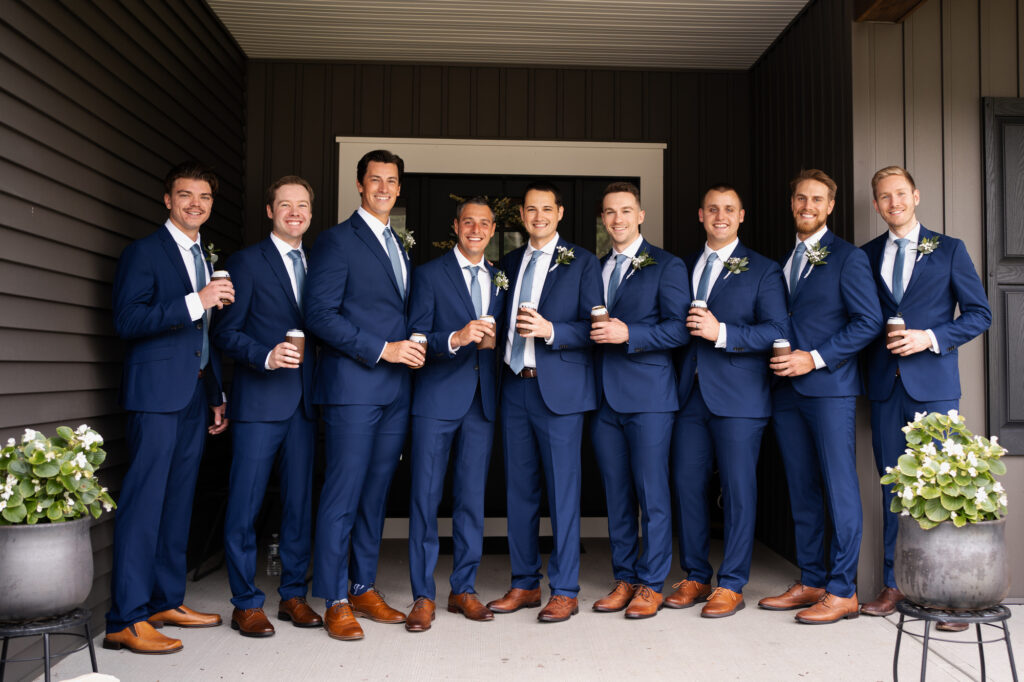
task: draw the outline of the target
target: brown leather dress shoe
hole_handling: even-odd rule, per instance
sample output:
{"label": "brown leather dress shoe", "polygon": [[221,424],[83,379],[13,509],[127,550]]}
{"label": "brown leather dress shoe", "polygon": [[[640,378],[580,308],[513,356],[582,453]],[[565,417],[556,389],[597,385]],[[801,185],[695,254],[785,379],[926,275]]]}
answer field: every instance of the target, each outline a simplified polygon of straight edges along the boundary
{"label": "brown leather dress shoe", "polygon": [[701,612],[701,616],[707,618],[717,618],[728,617],[745,608],[745,604],[742,594],[720,586],[719,585],[711,594]]}
{"label": "brown leather dress shoe", "polygon": [[807,609],[798,612],[795,617],[797,621],[806,624],[824,624],[835,623],[842,619],[853,619],[859,617],[859,606],[856,593],[848,598],[841,598],[831,593],[827,593],[818,603]]}
{"label": "brown leather dress shoe", "polygon": [[635,594],[624,614],[627,619],[641,619],[654,617],[663,605],[664,599],[662,594],[653,590],[649,587],[645,585],[638,585],[635,590]]}
{"label": "brown leather dress shoe", "polygon": [[492,612],[501,614],[512,613],[522,608],[534,608],[540,606],[541,592],[539,587],[534,589],[529,590],[513,587],[506,592],[504,596],[496,600],[490,602],[486,605]]}
{"label": "brown leather dress shoe", "polygon": [[474,621],[489,621],[493,620],[494,616],[493,612],[483,605],[475,593],[466,592],[464,593],[449,593],[447,610],[452,613],[461,613],[468,619]]}
{"label": "brown leather dress shoe", "polygon": [[631,584],[623,580],[617,580],[614,588],[608,595],[594,602],[592,607],[594,611],[601,612],[617,612],[626,608],[630,603],[634,596],[635,590]]}
{"label": "brown leather dress shoe", "polygon": [[549,622],[549,623],[566,621],[572,616],[577,614],[579,610],[577,598],[563,595],[552,595],[547,604],[538,615],[538,620],[542,622]]}
{"label": "brown leather dress shoe", "polygon": [[305,598],[301,597],[296,597],[280,602],[277,616],[279,620],[292,622],[294,626],[302,628],[310,628],[322,626],[323,622],[322,618],[307,604]]}
{"label": "brown leather dress shoe", "polygon": [[876,616],[889,616],[895,612],[897,603],[905,598],[904,596],[898,589],[890,587],[885,587],[873,601],[863,604],[860,609],[860,612],[865,615]]}
{"label": "brown leather dress shoe", "polygon": [[940,622],[936,624],[936,629],[945,632],[963,632],[969,628],[969,623],[964,623]]}
{"label": "brown leather dress shoe", "polygon": [[275,632],[274,628],[265,614],[263,608],[254,608],[241,610],[236,608],[233,612],[231,618],[231,628],[239,631],[242,636],[251,637],[267,637],[272,636]]}
{"label": "brown leather dress shoe", "polygon": [[217,614],[201,613],[182,605],[175,608],[152,614],[148,619],[149,624],[158,629],[165,625],[170,625],[185,628],[198,628],[218,626],[222,624],[221,616]]}
{"label": "brown leather dress shoe", "polygon": [[825,588],[812,588],[804,585],[798,581],[789,587],[783,594],[772,597],[766,597],[757,602],[760,608],[777,611],[811,607],[824,597],[826,593]]}
{"label": "brown leather dress shoe", "polygon": [[184,648],[180,640],[167,637],[158,632],[146,621],[139,621],[118,632],[107,634],[103,641],[103,648],[117,650],[124,648],[135,653],[144,654],[167,654],[177,652]]}
{"label": "brown leather dress shoe", "polygon": [[711,585],[685,579],[671,586],[676,590],[670,596],[665,599],[663,606],[676,609],[688,608],[693,606],[699,602],[705,601],[711,593],[713,589]]}
{"label": "brown leather dress shoe", "polygon": [[405,622],[406,618],[405,614],[391,607],[386,603],[382,594],[376,588],[371,588],[362,594],[355,596],[349,593],[348,598],[355,616],[367,618],[375,622],[389,624],[397,624]]}
{"label": "brown leather dress shoe", "polygon": [[347,641],[363,639],[364,634],[356,619],[350,604],[341,602],[333,605],[326,610],[324,618],[324,627],[330,638]]}
{"label": "brown leather dress shoe", "polygon": [[405,622],[405,629],[410,632],[422,632],[430,629],[432,622],[435,618],[435,604],[433,600],[423,597],[417,599]]}

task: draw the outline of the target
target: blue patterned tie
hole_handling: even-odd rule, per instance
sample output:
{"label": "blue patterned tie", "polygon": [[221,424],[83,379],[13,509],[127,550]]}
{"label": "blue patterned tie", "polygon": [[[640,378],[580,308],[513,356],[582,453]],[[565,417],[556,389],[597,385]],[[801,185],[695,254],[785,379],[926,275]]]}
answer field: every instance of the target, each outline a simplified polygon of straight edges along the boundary
{"label": "blue patterned tie", "polygon": [[790,271],[790,279],[789,286],[791,295],[795,292],[800,278],[800,264],[807,247],[802,240],[797,246],[794,252],[792,259]]}
{"label": "blue patterned tie", "polygon": [[[196,282],[196,293],[207,285],[206,270],[206,266],[201,249],[198,244],[193,244],[190,249],[194,259]],[[208,333],[209,321],[209,313],[204,311],[203,320],[203,337],[200,364],[200,370],[204,369],[208,363],[209,355],[209,337]]]}
{"label": "blue patterned tie", "polygon": [[893,269],[892,282],[892,290],[895,301],[899,304],[904,294],[904,263],[907,246],[910,240],[903,238],[894,240],[898,250],[895,257]]}
{"label": "blue patterned tie", "polygon": [[708,255],[698,286],[696,296],[696,300],[706,301],[707,294],[714,262],[718,259],[717,253],[713,252]]}
{"label": "blue patterned tie", "polygon": [[296,287],[296,294],[297,302],[300,312],[302,308],[302,300],[306,275],[301,253],[298,249],[293,249],[287,254],[292,261]]}
{"label": "blue patterned tie", "polygon": [[473,266],[471,265],[464,268],[470,272],[470,294],[474,309],[478,318],[483,314],[482,296],[478,276],[480,270],[480,266]]}
{"label": "blue patterned tie", "polygon": [[615,263],[610,274],[607,291],[606,303],[609,306],[613,305],[617,293],[621,278],[621,264],[629,257],[624,254],[615,254]]}
{"label": "blue patterned tie", "polygon": [[387,250],[392,266],[400,294],[404,301],[406,291],[404,281],[401,260],[395,238],[390,228],[385,228],[384,233]]}
{"label": "blue patterned tie", "polygon": [[512,316],[513,332],[513,341],[510,360],[510,367],[514,373],[519,374],[525,367],[525,354],[526,338],[518,334],[514,329],[516,317],[519,305],[525,301],[531,301],[532,297],[533,280],[536,262],[544,252],[538,250],[533,252],[531,259],[526,267],[521,284],[519,300]]}

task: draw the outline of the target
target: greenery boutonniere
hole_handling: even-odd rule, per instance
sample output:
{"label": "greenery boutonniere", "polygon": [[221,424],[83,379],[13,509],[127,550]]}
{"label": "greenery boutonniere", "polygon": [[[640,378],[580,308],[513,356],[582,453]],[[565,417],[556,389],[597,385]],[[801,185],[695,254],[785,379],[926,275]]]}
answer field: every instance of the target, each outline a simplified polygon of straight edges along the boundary
{"label": "greenery boutonniere", "polygon": [[831,254],[827,247],[821,246],[820,241],[807,246],[806,256],[808,261],[812,266],[827,265],[827,257]]}
{"label": "greenery boutonniere", "polygon": [[923,256],[931,254],[934,251],[939,247],[939,237],[936,236],[931,238],[924,238],[919,241],[916,247],[918,254],[918,256],[915,262],[920,260]]}
{"label": "greenery boutonniere", "polygon": [[413,231],[409,230],[403,230],[393,229],[401,242],[403,249],[408,253],[411,248],[415,246],[416,242],[415,238],[413,236]]}
{"label": "greenery boutonniere", "polygon": [[550,268],[549,272],[559,265],[569,265],[575,258],[575,254],[573,249],[562,246],[558,246],[556,249],[555,260],[555,264]]}
{"label": "greenery boutonniere", "polygon": [[492,283],[497,289],[508,290],[509,282],[507,275],[504,271],[499,270],[492,278]]}
{"label": "greenery boutonniere", "polygon": [[636,256],[631,259],[631,263],[632,271],[640,270],[648,266],[656,264],[656,261],[646,250],[641,252]]}
{"label": "greenery boutonniere", "polygon": [[737,275],[748,270],[749,261],[748,257],[731,257],[724,262],[724,266],[728,271],[727,277],[733,274]]}
{"label": "greenery boutonniere", "polygon": [[220,250],[216,248],[213,242],[209,242],[205,247],[206,253],[206,259],[212,267],[219,259],[219,254]]}

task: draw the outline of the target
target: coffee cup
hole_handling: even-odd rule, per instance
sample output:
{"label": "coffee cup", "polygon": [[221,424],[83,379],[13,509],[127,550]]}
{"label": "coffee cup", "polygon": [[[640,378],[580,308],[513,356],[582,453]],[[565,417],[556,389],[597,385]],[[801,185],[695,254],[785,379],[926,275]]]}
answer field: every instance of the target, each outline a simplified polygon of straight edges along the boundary
{"label": "coffee cup", "polygon": [[772,356],[775,357],[791,354],[791,347],[788,339],[777,339],[773,342],[772,351]]}
{"label": "coffee cup", "polygon": [[906,328],[905,320],[900,316],[895,316],[887,319],[886,324],[886,334],[896,331],[904,331]]}
{"label": "coffee cup", "polygon": [[592,324],[597,322],[608,321],[610,320],[609,312],[605,305],[592,306],[591,317]]}
{"label": "coffee cup", "polygon": [[[521,301],[519,305],[519,311],[527,310],[531,310],[536,311],[537,307],[536,303],[529,301]],[[522,336],[526,336],[520,329],[517,324],[517,332]]]}
{"label": "coffee cup", "polygon": [[[485,335],[481,341],[477,343],[478,349],[494,349],[496,346],[496,338],[493,336],[489,336]],[[493,331],[495,328],[495,318],[491,315],[486,314],[480,316],[478,319],[490,325]]]}
{"label": "coffee cup", "polygon": [[708,307],[706,301],[697,299],[691,301],[690,308],[692,309],[696,308],[703,309],[707,309]]}
{"label": "coffee cup", "polygon": [[[226,280],[230,282],[231,278],[229,272],[225,270],[216,270],[211,274],[210,278],[211,282],[219,280]],[[222,298],[221,303],[225,305],[229,305],[230,301]]]}
{"label": "coffee cup", "polygon": [[297,347],[300,356],[297,362],[301,365],[304,359],[305,343],[306,341],[305,336],[303,331],[298,329],[291,329],[286,332],[285,341]]}
{"label": "coffee cup", "polygon": [[426,354],[428,344],[426,336],[423,333],[415,332],[410,335],[409,340],[421,345]]}

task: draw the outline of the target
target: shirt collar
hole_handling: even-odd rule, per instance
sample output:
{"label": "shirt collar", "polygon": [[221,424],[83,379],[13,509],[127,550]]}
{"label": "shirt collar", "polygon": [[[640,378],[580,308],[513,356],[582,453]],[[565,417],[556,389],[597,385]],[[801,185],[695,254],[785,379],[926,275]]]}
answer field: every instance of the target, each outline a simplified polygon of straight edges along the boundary
{"label": "shirt collar", "polygon": [[716,253],[720,261],[724,262],[729,259],[737,246],[739,242],[738,237],[725,246],[717,250],[712,249],[709,244],[706,243],[703,255],[705,262],[710,253]]}
{"label": "shirt collar", "polygon": [[[916,221],[914,228],[905,236],[909,243],[908,246],[915,245],[919,242],[920,232],[921,226],[919,221]],[[895,247],[895,241],[897,238],[890,228],[888,235],[887,243],[891,244]]]}
{"label": "shirt collar", "polygon": [[[293,250],[294,248],[272,232],[270,236],[272,242],[283,257],[288,257],[289,252]],[[300,243],[298,250],[303,253],[302,243]]]}
{"label": "shirt collar", "polygon": [[635,257],[643,241],[643,235],[639,236],[622,251],[620,252],[613,247],[612,252],[612,256],[621,255],[626,255],[631,259]]}
{"label": "shirt collar", "polygon": [[380,221],[361,206],[357,210],[357,212],[376,235],[380,238],[382,238],[385,229],[390,227],[390,216],[387,225]]}
{"label": "shirt collar", "polygon": [[[802,242],[809,247],[812,244],[820,242],[824,237],[828,231],[827,224]],[[797,246],[801,241],[797,236],[796,241]]]}
{"label": "shirt collar", "polygon": [[481,258],[480,263],[471,263],[464,255],[457,246],[452,249],[456,258],[460,268],[479,266],[486,271],[486,258]]}
{"label": "shirt collar", "polygon": [[201,237],[198,233],[194,242],[171,222],[168,218],[165,224],[176,244],[184,251],[190,251],[193,244],[198,244],[202,251],[202,242]]}
{"label": "shirt collar", "polygon": [[556,232],[555,236],[544,246],[540,249],[535,249],[529,241],[527,243],[527,248],[525,254],[526,256],[530,256],[533,252],[538,250],[547,255],[553,255],[556,247],[560,241],[560,235]]}

